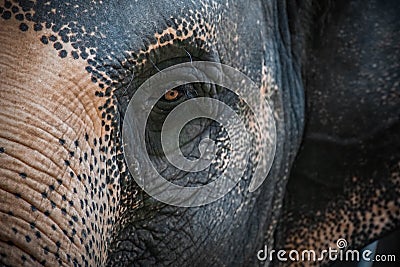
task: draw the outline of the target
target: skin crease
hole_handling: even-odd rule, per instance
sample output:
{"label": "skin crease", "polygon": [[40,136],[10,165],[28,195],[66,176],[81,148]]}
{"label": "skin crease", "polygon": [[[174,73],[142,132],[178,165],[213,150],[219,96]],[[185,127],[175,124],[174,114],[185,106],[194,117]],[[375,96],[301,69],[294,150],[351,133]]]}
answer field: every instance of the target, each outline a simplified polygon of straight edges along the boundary
{"label": "skin crease", "polygon": [[[149,2],[120,1],[117,6],[112,3],[98,2],[89,4],[73,1],[69,4],[22,1],[18,3],[2,1],[0,5],[0,75],[2,83],[0,93],[0,178],[0,228],[0,264],[8,266],[75,266],[224,265],[263,265],[256,258],[257,251],[266,245],[271,248],[325,249],[340,237],[345,237],[351,245],[358,248],[399,226],[399,217],[398,136],[395,130],[383,125],[387,154],[383,154],[380,146],[364,153],[361,158],[370,158],[371,154],[383,155],[380,163],[389,165],[384,171],[377,163],[375,177],[367,177],[370,172],[338,173],[345,185],[327,200],[319,193],[330,191],[329,181],[324,180],[332,171],[321,170],[318,183],[324,185],[309,192],[310,182],[295,171],[285,192],[291,169],[301,142],[306,118],[314,118],[310,103],[319,111],[321,81],[326,79],[324,71],[317,80],[305,70],[319,67],[316,62],[327,57],[323,50],[312,46],[306,36],[317,36],[309,21],[335,8],[328,5],[317,11],[313,1],[251,1],[184,1],[171,4],[167,1]],[[253,93],[269,96],[277,127],[277,151],[271,171],[262,186],[254,193],[247,192],[255,159],[253,154],[245,176],[231,192],[219,201],[199,208],[177,208],[160,204],[139,189],[126,167],[121,140],[121,126],[127,104],[140,83],[159,69],[178,62],[191,60],[210,60],[227,64],[245,73],[259,85],[259,91]],[[301,158],[297,159],[295,168],[307,171],[309,167],[301,162],[312,162],[316,157],[307,153],[317,146],[303,144]],[[201,123],[199,130],[215,134],[222,155],[230,155],[224,134],[215,133]],[[204,182],[218,176],[223,166],[217,166],[204,174],[186,177]],[[382,109],[386,117],[398,118],[398,109]],[[238,109],[246,119],[250,130],[253,119],[246,111]],[[234,101],[226,93],[218,92],[216,96],[226,101]],[[171,177],[179,177],[162,164],[158,165]],[[342,73],[332,68],[333,80]],[[194,139],[188,148],[191,152],[198,139]],[[353,107],[355,100],[350,97],[347,106]],[[373,135],[365,144],[376,143]],[[253,142],[252,151],[257,153],[257,142]],[[312,136],[313,131],[306,128],[305,135]],[[199,134],[198,128],[193,127],[192,133]],[[326,118],[336,118],[333,111]],[[349,152],[349,158],[359,156]],[[222,165],[228,160],[222,157]]]}
{"label": "skin crease", "polygon": [[[91,221],[90,217],[77,208],[81,199],[85,199],[85,188],[91,186],[73,179],[81,168],[89,168],[89,163],[79,163],[78,158],[90,151],[89,143],[85,143],[84,135],[87,134],[94,138],[104,137],[99,111],[95,107],[100,105],[103,101],[93,98],[92,93],[96,88],[88,75],[82,72],[83,60],[61,60],[55,49],[36,41],[42,35],[31,33],[28,37],[25,33],[12,31],[18,25],[13,21],[7,21],[1,28],[2,47],[6,52],[2,54],[1,61],[2,84],[1,97],[2,115],[1,146],[7,148],[2,158],[2,177],[6,178],[2,185],[1,204],[2,202],[1,224],[16,226],[1,232],[3,242],[13,236],[14,250],[8,257],[16,257],[12,261],[14,265],[35,264],[28,255],[25,262],[19,255],[26,253],[45,260],[47,265],[67,264],[67,257],[79,258],[85,248],[78,242],[71,242],[62,230],[69,229],[68,235],[77,240],[73,232],[81,233],[84,228],[82,220]],[[101,233],[107,231],[106,218],[113,215],[106,210],[102,223],[96,225],[101,231],[93,236],[98,240],[102,240]],[[109,202],[104,196],[93,198],[93,203]],[[13,216],[7,215],[6,207],[15,205],[19,208],[12,210]],[[32,252],[27,251],[27,240],[33,240],[28,243],[35,244]],[[1,242],[1,251],[7,251],[7,243]],[[46,256],[49,253],[58,253],[60,258]],[[10,64],[10,58],[18,58],[22,60]],[[19,39],[19,46],[15,49],[13,41]],[[43,151],[41,147],[56,147],[56,149],[47,149]],[[20,130],[23,124],[28,125],[22,133]],[[53,250],[52,245],[58,247],[56,242],[60,242],[59,248]],[[63,209],[68,209],[68,215],[63,214]],[[29,96],[29,102],[25,101],[25,96]],[[106,245],[102,242],[98,250]],[[51,201],[58,204],[53,208]],[[75,146],[76,141],[82,145]],[[105,166],[100,162],[99,168]],[[15,235],[12,231],[19,231]],[[34,229],[29,229],[35,224]],[[72,227],[68,225],[72,221]],[[72,140],[71,136],[77,137]]]}

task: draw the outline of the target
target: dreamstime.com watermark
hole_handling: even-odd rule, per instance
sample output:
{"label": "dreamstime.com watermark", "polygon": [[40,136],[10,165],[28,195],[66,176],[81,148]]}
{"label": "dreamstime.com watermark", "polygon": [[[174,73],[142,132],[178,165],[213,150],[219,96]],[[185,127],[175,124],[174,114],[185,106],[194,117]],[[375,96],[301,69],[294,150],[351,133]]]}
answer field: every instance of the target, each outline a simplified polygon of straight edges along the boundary
{"label": "dreamstime.com watermark", "polygon": [[283,262],[291,261],[296,262],[296,261],[307,262],[344,261],[349,261],[347,262],[355,261],[360,262],[358,261],[372,262],[370,261],[389,262],[396,262],[396,256],[392,254],[393,255],[376,254],[372,251],[368,249],[365,249],[361,251],[355,250],[346,249],[347,245],[347,241],[342,238],[337,240],[335,248],[329,247],[325,249],[319,251],[313,250],[300,250],[302,251],[294,250],[287,251],[285,250],[268,250],[267,246],[257,252],[257,259],[260,261],[273,261],[275,260]]}
{"label": "dreamstime.com watermark", "polygon": [[[249,162],[251,144],[249,136],[262,136],[262,140],[258,140],[256,163],[252,162],[254,169],[249,187],[250,192],[255,191],[265,180],[271,167],[275,155],[276,141],[276,134],[275,121],[268,100],[257,85],[248,77],[241,72],[229,66],[214,62],[194,61],[172,66],[161,71],[149,78],[139,87],[130,101],[125,114],[122,130],[122,135],[125,159],[129,170],[137,183],[147,194],[164,203],[171,205],[185,207],[193,207],[208,204],[226,195],[243,177]],[[151,161],[147,152],[145,138],[146,125],[150,114],[157,102],[168,90],[190,83],[212,84],[231,91],[237,95],[242,103],[245,103],[252,113],[255,121],[254,129],[258,129],[260,133],[256,135],[245,127],[247,118],[242,118],[227,104],[217,99],[209,97],[198,97],[184,101],[175,107],[167,116],[162,126],[161,133],[161,143],[163,151],[168,162],[180,170],[187,172],[199,172],[209,167],[212,162],[218,162],[214,141],[209,138],[204,139],[200,142],[199,149],[201,155],[199,159],[191,160],[185,157],[180,149],[179,138],[180,132],[187,123],[197,118],[207,118],[218,122],[228,133],[231,147],[230,154],[230,159],[222,175],[215,180],[205,185],[194,187],[183,187],[168,181],[158,172]]]}

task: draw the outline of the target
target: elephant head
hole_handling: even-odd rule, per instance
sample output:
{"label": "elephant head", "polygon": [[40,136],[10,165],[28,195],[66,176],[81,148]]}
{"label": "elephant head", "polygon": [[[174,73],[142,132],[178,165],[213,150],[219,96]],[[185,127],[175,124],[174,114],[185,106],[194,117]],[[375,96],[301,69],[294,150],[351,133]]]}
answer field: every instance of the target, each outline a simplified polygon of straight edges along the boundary
{"label": "elephant head", "polygon": [[[286,251],[293,249],[325,249],[344,237],[350,247],[359,248],[397,228],[400,220],[400,165],[398,47],[400,26],[396,19],[399,4],[394,2],[330,1],[319,5],[316,1],[128,1],[1,1],[0,3],[0,75],[1,79],[0,146],[0,263],[7,266],[34,265],[57,266],[197,265],[263,265],[256,253],[265,246]],[[202,82],[183,84],[166,90],[157,100],[149,113],[144,134],[145,150],[130,141],[137,132],[132,127],[123,135],[128,123],[123,119],[141,117],[140,112],[129,113],[130,103],[145,102],[144,95],[135,93],[152,77],[182,63],[193,64],[197,62],[217,62],[232,67],[253,81],[257,88],[239,96],[224,87]],[[182,128],[178,137],[179,150],[188,158],[198,159],[203,138],[210,138],[215,144],[215,158],[205,169],[193,172],[171,166],[163,151],[161,132],[168,115],[180,104],[203,97],[225,102],[244,122],[244,131],[232,126],[233,136],[218,122],[204,117],[191,121]],[[147,154],[155,169],[166,179],[178,185],[192,187],[208,184],[223,175],[229,164],[243,165],[243,174],[229,193],[210,203],[193,207],[177,207],[159,201],[138,185],[137,180],[149,178],[139,162]],[[267,157],[272,164],[256,191],[249,190],[262,156]],[[271,111],[258,116],[241,100],[249,95],[266,102]],[[232,146],[233,137],[243,141],[245,132],[250,136],[244,152]],[[261,147],[273,139],[275,147],[266,156]],[[137,150],[126,156],[128,142]],[[311,265],[328,264],[329,258],[318,262],[307,262]],[[263,123],[272,121],[275,129],[261,127]],[[288,264],[268,258],[265,264]],[[130,166],[129,157],[136,160]],[[200,105],[196,110],[207,109]]]}

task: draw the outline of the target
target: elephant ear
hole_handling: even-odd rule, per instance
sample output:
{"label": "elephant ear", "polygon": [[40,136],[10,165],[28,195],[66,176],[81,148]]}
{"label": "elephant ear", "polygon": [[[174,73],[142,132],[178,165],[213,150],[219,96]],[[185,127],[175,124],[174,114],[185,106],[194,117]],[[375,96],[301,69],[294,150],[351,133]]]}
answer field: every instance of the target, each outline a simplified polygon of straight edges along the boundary
{"label": "elephant ear", "polygon": [[284,210],[276,234],[277,246],[286,249],[307,250],[314,249],[318,251],[331,247],[336,249],[336,241],[341,238],[347,240],[347,248],[358,249],[400,227],[400,56],[400,21],[396,18],[400,11],[400,3],[396,1],[337,1],[329,13],[329,19],[321,33],[321,23],[313,22],[310,31],[310,36],[306,43],[303,79],[306,93],[307,108],[306,115],[307,121],[302,146],[294,163],[288,184],[284,204]]}

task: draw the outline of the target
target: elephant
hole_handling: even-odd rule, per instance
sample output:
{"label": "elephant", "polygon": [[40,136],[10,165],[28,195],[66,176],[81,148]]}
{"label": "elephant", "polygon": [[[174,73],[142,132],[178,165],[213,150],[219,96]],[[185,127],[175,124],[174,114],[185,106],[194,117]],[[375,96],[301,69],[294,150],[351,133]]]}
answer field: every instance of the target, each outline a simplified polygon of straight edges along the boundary
{"label": "elephant", "polygon": [[[217,266],[305,266],[330,265],[333,259],[318,261],[282,261],[276,257],[259,258],[264,248],[284,251],[321,250],[338,246],[337,240],[345,241],[344,249],[358,249],[398,229],[400,225],[400,92],[399,65],[400,23],[397,18],[400,8],[398,0],[355,0],[239,1],[235,0],[167,1],[57,1],[3,0],[0,5],[0,75],[1,79],[0,146],[0,265],[5,266]],[[175,65],[196,62],[218,62],[229,66],[248,76],[258,87],[251,94],[268,102],[275,127],[276,146],[272,164],[264,182],[252,193],[248,189],[254,175],[261,145],[272,132],[257,133],[253,120],[265,121],[267,116],[257,117],[240,101],[241,97],[222,87],[197,83],[170,88],[157,101],[146,124],[146,150],[132,156],[140,158],[147,153],[155,166],[165,178],[182,185],[204,185],[220,177],[227,163],[244,163],[244,174],[228,193],[214,202],[194,207],[180,207],[164,203],[149,195],[135,180],[143,176],[139,165],[135,172],[127,165],[123,132],[129,104],[139,87],[151,77]],[[229,104],[243,120],[250,137],[247,159],[234,151],[223,125],[206,118],[191,121],[181,131],[180,145],[185,156],[198,157],[200,141],[207,136],[216,143],[216,159],[206,169],[192,173],[170,167],[160,149],[160,128],[167,115],[179,104],[200,97],[213,98]],[[234,130],[241,140],[243,132]]]}

